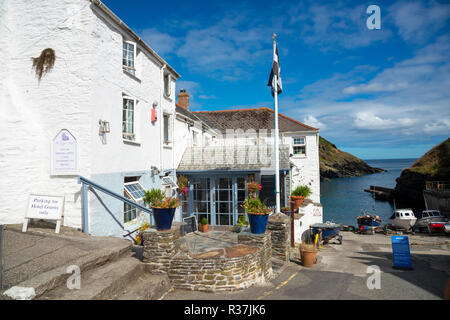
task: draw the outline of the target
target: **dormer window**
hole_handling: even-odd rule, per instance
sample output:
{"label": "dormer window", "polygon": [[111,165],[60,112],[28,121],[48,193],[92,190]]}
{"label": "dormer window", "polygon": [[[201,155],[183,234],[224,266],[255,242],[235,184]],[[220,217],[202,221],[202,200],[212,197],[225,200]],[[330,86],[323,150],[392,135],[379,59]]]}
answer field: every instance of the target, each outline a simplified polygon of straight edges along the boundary
{"label": "dormer window", "polygon": [[124,71],[131,73],[133,75],[135,75],[135,65],[136,51],[136,47],[135,43],[127,41],[123,41],[123,67]]}
{"label": "dormer window", "polygon": [[165,75],[164,73],[164,93],[165,97],[170,98],[171,92],[171,88],[170,84],[171,80],[170,74],[166,73]]}

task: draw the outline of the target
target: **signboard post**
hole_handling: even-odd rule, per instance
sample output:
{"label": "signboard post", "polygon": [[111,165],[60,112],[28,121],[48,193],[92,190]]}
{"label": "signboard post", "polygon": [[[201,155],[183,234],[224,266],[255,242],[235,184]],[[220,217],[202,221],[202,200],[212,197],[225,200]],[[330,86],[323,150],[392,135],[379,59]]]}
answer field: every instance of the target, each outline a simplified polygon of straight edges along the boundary
{"label": "signboard post", "polygon": [[62,129],[55,137],[52,142],[51,149],[51,175],[75,175],[78,173],[77,162],[77,142],[73,135],[66,129]]}
{"label": "signboard post", "polygon": [[411,257],[410,252],[409,240],[407,236],[392,236],[391,239],[392,243],[393,257],[393,268],[400,269],[412,269]]}
{"label": "signboard post", "polygon": [[59,233],[64,207],[64,196],[33,195],[30,195],[29,197],[27,209],[25,216],[25,220],[23,225],[22,232],[26,232],[29,220],[30,219],[56,220],[56,228],[55,233]]}

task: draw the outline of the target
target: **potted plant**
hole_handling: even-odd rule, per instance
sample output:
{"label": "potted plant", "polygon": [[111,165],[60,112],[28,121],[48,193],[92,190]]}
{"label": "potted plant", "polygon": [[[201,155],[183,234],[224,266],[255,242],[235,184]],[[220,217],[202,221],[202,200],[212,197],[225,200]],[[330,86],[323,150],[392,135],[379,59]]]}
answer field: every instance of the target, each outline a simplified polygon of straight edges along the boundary
{"label": "potted plant", "polygon": [[281,212],[288,216],[290,216],[291,212],[291,211],[290,207],[282,207],[281,210]]}
{"label": "potted plant", "polygon": [[248,226],[248,222],[245,217],[245,215],[241,215],[243,216],[239,216],[237,224],[235,229],[236,230],[234,231],[238,233],[244,230],[244,228]]}
{"label": "potted plant", "polygon": [[206,233],[207,232],[208,222],[207,218],[205,217],[204,216],[201,220],[202,232]]}
{"label": "potted plant", "polygon": [[310,196],[312,192],[311,190],[308,186],[304,185],[305,186],[298,186],[291,194],[291,201],[295,202],[295,206],[300,207],[302,204],[305,198],[309,197]]}
{"label": "potted plant", "polygon": [[172,225],[174,214],[177,207],[180,206],[180,202],[178,198],[170,197],[166,197],[163,191],[159,189],[154,188],[149,191],[146,191],[143,199],[145,204],[150,205],[153,210],[153,214],[157,230],[170,230]]}
{"label": "potted plant", "polygon": [[[250,229],[251,233],[258,234],[265,233],[269,214],[271,213],[272,209],[266,206],[265,202],[261,201],[255,194],[248,196],[244,202],[242,206],[247,213],[249,219]],[[249,193],[251,193],[249,189]]]}
{"label": "potted plant", "polygon": [[186,197],[188,194],[189,189],[188,188],[188,179],[186,176],[182,175],[181,175],[177,177],[178,184],[179,190],[182,196]]}
{"label": "potted plant", "polygon": [[300,253],[301,259],[303,266],[308,267],[312,267],[312,266],[316,261],[316,256],[317,252],[316,247],[314,244],[308,243],[302,243],[300,246]]}

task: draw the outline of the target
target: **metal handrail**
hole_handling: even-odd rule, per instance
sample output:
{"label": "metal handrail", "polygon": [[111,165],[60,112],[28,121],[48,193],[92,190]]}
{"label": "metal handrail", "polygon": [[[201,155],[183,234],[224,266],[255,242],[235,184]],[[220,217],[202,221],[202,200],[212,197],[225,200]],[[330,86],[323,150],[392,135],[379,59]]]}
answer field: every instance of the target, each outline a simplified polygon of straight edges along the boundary
{"label": "metal handrail", "polygon": [[426,184],[426,190],[429,191],[434,191],[439,192],[450,191],[450,182],[446,181],[427,181]]}
{"label": "metal handrail", "polygon": [[[88,189],[91,188],[96,189],[110,196],[130,205],[147,213],[152,215],[152,210],[139,204],[116,193],[100,185],[81,176],[78,176],[78,184],[82,184],[83,194],[83,213],[82,228],[83,232],[87,234],[89,233],[88,222],[88,208],[87,197]],[[116,222],[120,225],[120,223],[115,219]],[[123,224],[121,226],[123,229]]]}

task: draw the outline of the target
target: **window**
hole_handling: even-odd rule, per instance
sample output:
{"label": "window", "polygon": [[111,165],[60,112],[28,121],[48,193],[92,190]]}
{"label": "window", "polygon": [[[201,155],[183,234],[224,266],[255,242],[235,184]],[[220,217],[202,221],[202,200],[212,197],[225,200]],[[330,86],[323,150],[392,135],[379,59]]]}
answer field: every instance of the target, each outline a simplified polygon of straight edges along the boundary
{"label": "window", "polygon": [[170,128],[171,118],[169,114],[164,114],[163,119],[164,132],[163,141],[165,144],[169,144],[171,136],[170,137],[171,128]]}
{"label": "window", "polygon": [[164,74],[164,94],[166,97],[170,97],[171,94],[170,93],[171,90],[170,85],[170,81],[171,79],[169,74]]}
{"label": "window", "polygon": [[194,131],[192,131],[193,137],[193,146],[197,146],[198,144],[198,132]]}
{"label": "window", "polygon": [[[141,184],[137,181],[128,182],[124,183],[124,196],[129,199],[141,204],[142,204],[143,199],[145,191]],[[138,216],[138,212],[139,210],[135,207],[127,203],[124,203],[124,223],[128,222],[134,219]]]}
{"label": "window", "polygon": [[135,66],[136,48],[135,44],[131,42],[124,41],[123,44],[123,69],[128,72],[134,75],[135,75]]}
{"label": "window", "polygon": [[123,139],[135,141],[135,127],[134,123],[135,107],[135,100],[131,98],[125,98],[124,96],[123,101],[123,108],[122,131]]}
{"label": "window", "polygon": [[306,148],[305,137],[294,137],[293,140],[293,151],[294,155],[306,155]]}

